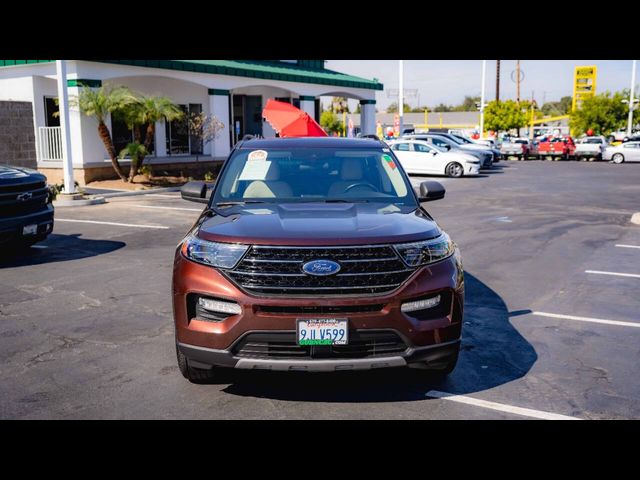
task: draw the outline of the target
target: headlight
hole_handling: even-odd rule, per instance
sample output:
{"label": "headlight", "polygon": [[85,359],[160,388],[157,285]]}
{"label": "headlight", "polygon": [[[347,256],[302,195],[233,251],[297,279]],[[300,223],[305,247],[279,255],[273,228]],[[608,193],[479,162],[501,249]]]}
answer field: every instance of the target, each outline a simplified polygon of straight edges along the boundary
{"label": "headlight", "polygon": [[443,232],[439,237],[427,241],[412,243],[395,245],[394,247],[399,255],[408,266],[413,267],[433,263],[446,258],[453,254],[455,250],[455,244],[452,242],[447,234]]}
{"label": "headlight", "polygon": [[189,235],[184,241],[181,250],[184,256],[193,261],[215,267],[226,268],[233,268],[242,257],[249,247],[245,245],[211,242],[199,238],[194,235]]}
{"label": "headlight", "polygon": [[466,162],[470,164],[474,164],[476,165],[480,163],[480,161],[478,160],[467,160]]}

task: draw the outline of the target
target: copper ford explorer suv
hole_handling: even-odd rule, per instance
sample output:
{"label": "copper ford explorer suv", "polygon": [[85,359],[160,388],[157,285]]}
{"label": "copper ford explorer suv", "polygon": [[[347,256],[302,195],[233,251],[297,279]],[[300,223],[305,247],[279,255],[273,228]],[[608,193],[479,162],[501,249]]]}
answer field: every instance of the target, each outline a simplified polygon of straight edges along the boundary
{"label": "copper ford explorer suv", "polygon": [[238,143],[224,164],[215,185],[193,181],[182,188],[182,198],[208,204],[176,250],[172,290],[178,364],[183,375],[196,383],[213,378],[218,367],[295,371],[342,371],[413,365],[447,374],[455,368],[459,351],[464,300],[463,271],[457,247],[420,204],[444,197],[445,190],[438,182],[423,182],[417,193],[390,148],[376,139],[312,138],[249,139]]}

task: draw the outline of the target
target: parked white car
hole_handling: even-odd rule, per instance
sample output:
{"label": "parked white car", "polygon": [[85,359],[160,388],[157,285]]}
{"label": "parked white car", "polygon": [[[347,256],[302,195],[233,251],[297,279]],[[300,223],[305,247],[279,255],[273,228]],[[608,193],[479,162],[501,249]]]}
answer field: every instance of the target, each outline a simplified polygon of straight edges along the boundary
{"label": "parked white car", "polygon": [[625,162],[640,162],[640,142],[628,142],[617,146],[611,146],[605,149],[603,156],[603,160],[610,160],[618,164]]}
{"label": "parked white car", "polygon": [[452,177],[458,177],[472,175],[478,175],[480,167],[480,160],[475,156],[459,151],[446,151],[424,141],[423,140],[397,140],[389,142],[390,147],[407,173],[420,174],[446,175]]}

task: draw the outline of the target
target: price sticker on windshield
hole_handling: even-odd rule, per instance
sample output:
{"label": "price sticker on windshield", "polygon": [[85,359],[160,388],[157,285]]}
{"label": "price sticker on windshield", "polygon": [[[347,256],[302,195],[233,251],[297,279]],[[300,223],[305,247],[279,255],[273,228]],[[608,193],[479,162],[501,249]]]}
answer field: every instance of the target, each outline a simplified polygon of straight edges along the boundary
{"label": "price sticker on windshield", "polygon": [[268,157],[268,152],[263,150],[255,150],[251,152],[250,152],[248,156],[248,161],[265,161]]}
{"label": "price sticker on windshield", "polygon": [[387,162],[388,165],[392,170],[397,168],[395,163],[390,155],[385,155],[387,154],[383,155],[383,159]]}

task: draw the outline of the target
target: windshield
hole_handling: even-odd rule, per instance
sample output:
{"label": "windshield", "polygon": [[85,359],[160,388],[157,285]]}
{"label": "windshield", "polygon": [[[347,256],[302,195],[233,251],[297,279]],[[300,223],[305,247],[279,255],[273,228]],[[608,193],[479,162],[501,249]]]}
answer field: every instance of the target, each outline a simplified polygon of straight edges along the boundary
{"label": "windshield", "polygon": [[417,206],[410,184],[391,153],[378,149],[305,148],[290,148],[242,149],[235,151],[223,171],[216,187],[213,204],[236,203],[292,203],[315,202],[382,202]]}
{"label": "windshield", "polygon": [[454,135],[455,139],[458,140],[463,143],[470,144],[472,144],[475,143],[470,140],[459,135]]}

